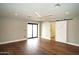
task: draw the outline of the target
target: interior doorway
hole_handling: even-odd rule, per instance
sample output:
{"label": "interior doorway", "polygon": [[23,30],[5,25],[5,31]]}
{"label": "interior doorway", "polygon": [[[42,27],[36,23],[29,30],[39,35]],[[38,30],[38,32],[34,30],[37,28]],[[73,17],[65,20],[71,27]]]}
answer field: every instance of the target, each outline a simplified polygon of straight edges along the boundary
{"label": "interior doorway", "polygon": [[29,39],[34,38],[38,38],[38,24],[36,23],[28,23],[27,28],[27,38]]}
{"label": "interior doorway", "polygon": [[52,41],[56,41],[66,43],[67,41],[67,21],[58,21],[56,22],[51,22],[50,30],[51,28],[50,33],[51,35],[50,36]]}

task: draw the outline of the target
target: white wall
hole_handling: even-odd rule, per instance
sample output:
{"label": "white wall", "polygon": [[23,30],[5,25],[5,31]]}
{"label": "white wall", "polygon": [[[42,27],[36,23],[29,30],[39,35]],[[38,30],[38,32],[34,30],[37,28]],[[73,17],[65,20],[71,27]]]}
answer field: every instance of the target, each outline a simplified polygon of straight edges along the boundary
{"label": "white wall", "polygon": [[42,22],[41,25],[41,37],[45,39],[50,39],[50,22]]}
{"label": "white wall", "polygon": [[79,18],[75,18],[72,20],[68,21],[68,30],[67,28],[68,34],[68,36],[67,39],[68,37],[67,42],[69,42],[70,43],[79,45]]}
{"label": "white wall", "polygon": [[0,17],[0,43],[8,42],[13,41],[20,41],[18,40],[26,38],[27,40],[27,23],[29,22],[38,23],[38,36],[40,39],[40,22],[27,21],[27,20],[16,18],[2,17]]}
{"label": "white wall", "polygon": [[56,22],[56,41],[67,43],[69,43],[75,45],[79,45],[79,19],[78,21],[79,18],[77,18],[79,17],[75,18],[72,20],[64,21]]}
{"label": "white wall", "polygon": [[26,35],[25,36],[26,32],[26,27],[25,20],[16,18],[10,18],[4,17],[0,17],[0,43],[5,42],[17,40],[22,39],[24,39]]}
{"label": "white wall", "polygon": [[56,41],[63,42],[65,43],[67,39],[67,21],[58,21],[60,22],[56,22]]}

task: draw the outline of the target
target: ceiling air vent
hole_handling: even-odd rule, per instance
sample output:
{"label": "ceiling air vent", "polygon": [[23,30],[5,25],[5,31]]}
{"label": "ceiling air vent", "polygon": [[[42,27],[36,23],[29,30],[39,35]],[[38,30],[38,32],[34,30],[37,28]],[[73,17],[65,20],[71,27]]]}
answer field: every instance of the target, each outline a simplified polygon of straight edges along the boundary
{"label": "ceiling air vent", "polygon": [[55,7],[60,7],[61,5],[62,4],[59,3],[55,4]]}
{"label": "ceiling air vent", "polygon": [[73,20],[71,19],[65,19],[63,20],[58,20],[52,22],[62,21]]}
{"label": "ceiling air vent", "polygon": [[66,20],[73,20],[71,19],[63,19]]}

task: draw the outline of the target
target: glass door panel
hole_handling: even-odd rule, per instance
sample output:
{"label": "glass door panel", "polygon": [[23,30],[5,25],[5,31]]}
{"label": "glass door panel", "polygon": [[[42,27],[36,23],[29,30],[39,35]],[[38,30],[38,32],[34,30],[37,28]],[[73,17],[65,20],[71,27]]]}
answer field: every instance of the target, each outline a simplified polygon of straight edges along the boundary
{"label": "glass door panel", "polygon": [[30,38],[32,37],[32,25],[30,24],[28,24],[27,29],[27,37]]}
{"label": "glass door panel", "polygon": [[37,37],[38,33],[37,29],[38,31],[37,26],[35,23],[33,26],[33,37]]}
{"label": "glass door panel", "polygon": [[28,23],[27,28],[27,38],[34,38],[38,37],[38,24],[34,23]]}

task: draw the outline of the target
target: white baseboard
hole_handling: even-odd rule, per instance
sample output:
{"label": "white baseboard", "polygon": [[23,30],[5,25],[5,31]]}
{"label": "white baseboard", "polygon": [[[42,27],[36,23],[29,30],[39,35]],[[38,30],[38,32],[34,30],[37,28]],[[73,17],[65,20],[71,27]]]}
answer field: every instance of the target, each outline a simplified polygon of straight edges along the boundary
{"label": "white baseboard", "polygon": [[67,43],[67,44],[74,45],[74,46],[78,46],[79,48],[79,45],[77,44],[72,43],[68,42]]}
{"label": "white baseboard", "polygon": [[[27,40],[26,38],[22,39],[14,40],[13,41],[1,42],[0,45],[5,44],[16,42]],[[61,42],[64,43],[71,45],[78,46],[79,48],[79,45],[77,44],[72,43],[68,42]],[[44,37],[44,39],[45,39],[45,38]],[[58,40],[58,42],[59,42],[59,41]]]}
{"label": "white baseboard", "polygon": [[68,42],[62,41],[55,40],[58,42],[65,43],[66,43]]}
{"label": "white baseboard", "polygon": [[5,44],[16,42],[23,41],[24,40],[28,40],[25,38],[23,39],[13,40],[13,41],[1,42],[0,45]]}
{"label": "white baseboard", "polygon": [[[68,42],[62,42],[60,43],[70,44],[68,45],[78,46],[79,48],[79,45],[77,44],[72,43]],[[59,40],[58,42],[60,42]]]}

